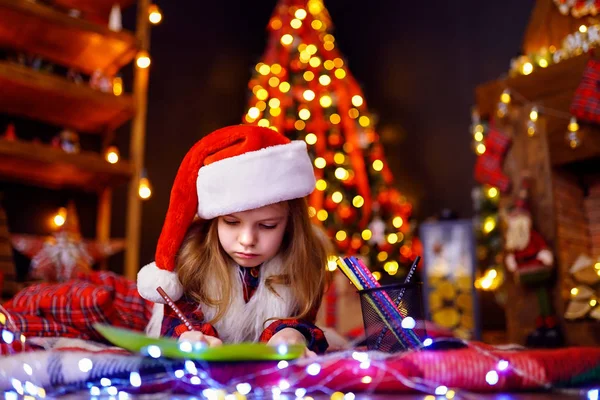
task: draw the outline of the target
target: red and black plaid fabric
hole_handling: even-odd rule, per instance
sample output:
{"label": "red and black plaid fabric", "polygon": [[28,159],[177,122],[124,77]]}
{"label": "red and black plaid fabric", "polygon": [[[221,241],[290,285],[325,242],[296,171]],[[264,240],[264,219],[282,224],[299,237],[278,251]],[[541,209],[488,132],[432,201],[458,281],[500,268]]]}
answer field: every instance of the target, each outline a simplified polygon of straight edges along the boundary
{"label": "red and black plaid fabric", "polygon": [[134,282],[110,272],[95,272],[81,276],[81,280],[75,280],[54,284],[44,283],[33,285],[22,290],[12,299],[3,305],[15,330],[27,336],[48,337],[71,337],[85,339],[103,340],[101,335],[93,328],[93,323],[104,323],[140,331],[144,329],[151,315],[152,305],[139,296]]}
{"label": "red and black plaid fabric", "polygon": [[80,279],[105,288],[110,292],[111,296],[113,311],[110,321],[113,326],[122,327],[134,330],[143,331],[147,324],[152,314],[153,303],[146,300],[141,297],[138,292],[136,282],[119,275],[109,272],[96,272],[91,274],[81,275]]}
{"label": "red and black plaid fabric", "polygon": [[[186,317],[191,324],[194,330],[199,331],[206,335],[218,337],[218,334],[215,328],[211,325],[204,322],[204,315],[198,306],[198,304],[188,297],[184,296],[179,300],[175,302],[177,306]],[[161,336],[174,337],[178,337],[184,332],[188,330],[186,326],[176,314],[171,307],[165,306],[161,330]]]}
{"label": "red and black plaid fabric", "polygon": [[110,293],[104,287],[84,282],[67,282],[59,284],[41,283],[24,289],[5,305],[21,331],[27,336],[61,336],[76,337],[80,334],[87,339],[97,339],[101,337],[93,328],[94,323],[109,323],[114,310],[111,303]]}
{"label": "red and black plaid fabric", "polygon": [[298,330],[305,338],[307,342],[307,348],[319,354],[324,354],[329,345],[322,330],[317,327],[312,323],[306,320],[294,319],[285,319],[281,320],[277,320],[270,324],[262,333],[259,339],[260,342],[267,342],[278,332],[286,328],[292,328]]}
{"label": "red and black plaid fabric", "polygon": [[584,71],[581,81],[576,91],[571,104],[570,109],[572,115],[581,120],[596,123],[600,123],[600,62],[596,60],[589,60]]}
{"label": "red and black plaid fabric", "polygon": [[485,152],[477,158],[475,166],[474,177],[479,183],[491,185],[504,193],[508,191],[510,187],[510,178],[502,172],[505,155],[512,140],[509,136],[492,127],[485,139],[484,144],[486,148]]}

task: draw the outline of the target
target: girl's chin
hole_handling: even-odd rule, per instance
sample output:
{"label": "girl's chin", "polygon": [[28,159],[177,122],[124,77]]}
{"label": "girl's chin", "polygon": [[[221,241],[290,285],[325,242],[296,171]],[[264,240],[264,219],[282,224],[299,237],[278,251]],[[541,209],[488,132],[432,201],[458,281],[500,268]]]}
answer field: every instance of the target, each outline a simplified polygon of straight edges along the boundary
{"label": "girl's chin", "polygon": [[252,260],[245,259],[241,259],[237,258],[233,260],[239,265],[239,266],[247,268],[252,268],[262,264],[262,260],[256,259],[250,259]]}

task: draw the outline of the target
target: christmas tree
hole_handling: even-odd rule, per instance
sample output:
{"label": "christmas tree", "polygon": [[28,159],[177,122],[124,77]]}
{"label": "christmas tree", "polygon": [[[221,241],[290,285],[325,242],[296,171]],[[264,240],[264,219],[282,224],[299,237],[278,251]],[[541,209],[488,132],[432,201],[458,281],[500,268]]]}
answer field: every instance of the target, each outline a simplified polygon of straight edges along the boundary
{"label": "christmas tree", "polygon": [[322,0],[281,0],[268,24],[269,36],[267,47],[250,80],[249,87],[252,93],[243,122],[268,127],[283,133],[291,140],[305,140],[315,167],[316,189],[310,197],[310,213],[315,222],[322,225],[333,239],[340,254],[360,256],[378,276],[403,276],[402,269],[417,255],[408,220],[413,208],[401,193],[393,187],[393,178],[384,157],[384,153],[375,129],[374,116],[370,114],[360,87],[352,76],[332,34],[332,23]]}
{"label": "christmas tree", "polygon": [[[475,285],[478,290],[497,290],[502,284],[504,279],[503,256],[503,242],[500,228],[499,203],[501,188],[506,190],[509,179],[502,174],[502,164],[503,156],[498,156],[497,162],[485,162],[480,164],[487,166],[493,165],[495,168],[482,169],[475,174],[479,184],[473,188],[472,197],[475,212],[474,219],[474,227],[477,244],[476,252],[478,265],[477,278]],[[481,120],[477,112],[472,112],[471,134],[473,138],[472,147],[479,158],[488,157],[487,150],[485,143],[489,140],[493,142],[499,142],[490,138],[490,134],[499,133],[492,130],[488,122]],[[499,303],[503,303],[504,294],[496,292],[496,298]]]}

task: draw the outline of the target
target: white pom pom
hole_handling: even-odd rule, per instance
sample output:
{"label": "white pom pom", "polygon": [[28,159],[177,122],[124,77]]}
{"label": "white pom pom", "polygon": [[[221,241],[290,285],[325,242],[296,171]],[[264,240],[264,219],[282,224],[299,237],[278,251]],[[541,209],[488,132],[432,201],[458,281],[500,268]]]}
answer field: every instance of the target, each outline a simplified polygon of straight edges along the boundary
{"label": "white pom pom", "polygon": [[165,303],[164,299],[160,296],[156,289],[160,286],[169,296],[174,301],[180,299],[183,294],[183,288],[178,278],[177,273],[159,268],[154,262],[152,262],[141,269],[138,274],[137,279],[137,283],[138,291],[143,298],[156,303]]}

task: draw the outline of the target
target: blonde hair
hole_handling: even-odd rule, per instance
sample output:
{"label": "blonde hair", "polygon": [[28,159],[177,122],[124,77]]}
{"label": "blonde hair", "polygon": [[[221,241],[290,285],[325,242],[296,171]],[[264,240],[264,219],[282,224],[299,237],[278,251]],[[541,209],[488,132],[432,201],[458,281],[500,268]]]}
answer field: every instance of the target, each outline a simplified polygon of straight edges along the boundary
{"label": "blonde hair", "polygon": [[[326,272],[327,255],[331,254],[332,246],[324,233],[318,232],[309,219],[306,198],[288,200],[288,221],[279,253],[282,259],[283,274],[267,277],[265,283],[268,289],[277,294],[273,284],[290,286],[298,307],[296,316],[272,316],[276,318],[305,318],[315,309],[319,307],[329,276]],[[232,297],[232,284],[230,274],[231,260],[220,245],[217,229],[217,218],[208,221],[200,220],[193,223],[180,250],[177,261],[178,276],[186,294],[194,301],[217,308],[217,312],[210,324],[219,320],[227,313]],[[220,283],[222,296],[218,299],[210,298],[205,284],[216,281]]]}

